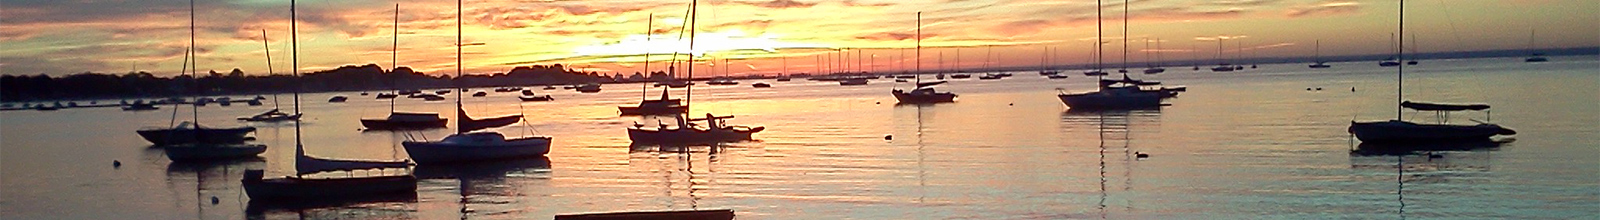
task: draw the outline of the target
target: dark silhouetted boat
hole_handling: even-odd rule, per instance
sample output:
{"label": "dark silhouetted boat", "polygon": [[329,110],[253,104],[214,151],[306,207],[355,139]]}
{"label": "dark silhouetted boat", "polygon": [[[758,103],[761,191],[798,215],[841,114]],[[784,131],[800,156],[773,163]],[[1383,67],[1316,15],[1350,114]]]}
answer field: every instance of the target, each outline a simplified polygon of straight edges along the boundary
{"label": "dark silhouetted boat", "polygon": [[[193,113],[193,120],[174,124],[165,128],[146,128],[137,130],[136,133],[146,140],[158,146],[189,144],[232,144],[241,143],[252,138],[247,137],[248,134],[255,131],[254,127],[245,126],[228,128],[211,128],[202,126],[198,124],[200,103],[209,102],[210,98],[197,98],[196,104],[192,107]],[[196,59],[194,41],[191,36],[190,46],[186,52],[186,68],[192,76],[197,74],[194,63]],[[177,106],[173,107],[173,121],[177,121]],[[55,107],[51,109],[44,109],[41,104],[40,110],[53,110],[60,107],[60,103],[56,103]],[[191,15],[190,32],[194,32],[194,21]],[[200,89],[196,87],[194,92],[198,94]],[[192,5],[190,14],[194,14],[194,9]],[[172,102],[176,105],[180,102]]]}
{"label": "dark silhouetted boat", "polygon": [[[676,123],[676,127],[669,127],[665,124],[659,122],[656,127],[647,128],[640,123],[626,129],[630,140],[635,144],[675,144],[716,143],[751,140],[753,134],[764,130],[764,127],[752,127],[728,125],[725,121],[735,117],[731,115],[725,116],[716,116],[708,112],[705,118],[689,118],[689,113],[673,114]],[[689,12],[690,23],[686,28],[690,36],[689,50],[694,51],[695,21],[697,14],[697,1],[691,3]],[[691,102],[693,87],[689,85],[684,105],[687,109]],[[688,78],[693,78],[694,72],[693,64],[688,69]],[[693,123],[702,121],[707,124],[703,127]],[[858,78],[864,82],[865,78]]]}
{"label": "dark silhouetted boat", "polygon": [[[1440,143],[1463,142],[1489,142],[1491,137],[1498,135],[1515,135],[1515,131],[1490,123],[1473,120],[1479,124],[1467,125],[1448,124],[1448,113],[1456,111],[1480,111],[1489,109],[1490,105],[1480,104],[1443,104],[1403,101],[1403,93],[1396,96],[1397,106],[1395,119],[1385,121],[1365,122],[1352,121],[1347,131],[1364,143]],[[1436,111],[1438,123],[1434,124],[1425,124],[1407,121],[1403,119],[1403,110],[1407,108],[1420,111]],[[1403,92],[1403,66],[1397,69],[1398,79],[1397,92]],[[1402,49],[1396,57],[1403,57],[1404,53]],[[1384,146],[1409,146],[1403,144]],[[1404,16],[1399,19],[1403,24]],[[1400,33],[1404,34],[1404,29],[1400,29]],[[1404,7],[1403,0],[1400,7]]]}
{"label": "dark silhouetted boat", "polygon": [[[547,136],[531,136],[508,139],[501,133],[490,131],[474,131],[484,129],[505,126],[519,121],[523,118],[521,114],[481,119],[474,119],[468,116],[463,108],[461,95],[458,93],[456,104],[456,132],[437,141],[425,140],[413,140],[403,141],[402,145],[412,160],[421,165],[471,161],[542,156],[548,153],[552,138]],[[457,71],[458,78],[462,73],[460,47],[461,43],[460,18],[460,10],[458,6]]]}

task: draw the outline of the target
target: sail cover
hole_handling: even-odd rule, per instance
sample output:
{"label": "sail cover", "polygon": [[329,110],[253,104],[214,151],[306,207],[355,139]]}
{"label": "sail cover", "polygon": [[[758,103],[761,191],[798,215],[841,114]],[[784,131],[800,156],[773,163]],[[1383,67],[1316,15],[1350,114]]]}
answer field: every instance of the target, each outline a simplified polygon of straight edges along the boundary
{"label": "sail cover", "polygon": [[407,168],[411,165],[409,161],[370,161],[350,160],[328,159],[312,157],[304,153],[303,146],[297,144],[295,166],[297,173],[302,175],[321,172],[362,170],[392,168]]}
{"label": "sail cover", "polygon": [[468,116],[463,109],[458,109],[458,132],[465,133],[477,130],[504,126],[509,125],[521,120],[522,115],[514,115],[482,119],[474,119]]}
{"label": "sail cover", "polygon": [[1471,110],[1478,111],[1488,109],[1491,107],[1485,104],[1450,104],[1428,103],[1405,101],[1400,106],[1407,108],[1422,111],[1456,111]]}
{"label": "sail cover", "polygon": [[937,81],[935,82],[929,82],[921,83],[917,83],[917,88],[933,86],[941,84],[947,83],[947,81]]}

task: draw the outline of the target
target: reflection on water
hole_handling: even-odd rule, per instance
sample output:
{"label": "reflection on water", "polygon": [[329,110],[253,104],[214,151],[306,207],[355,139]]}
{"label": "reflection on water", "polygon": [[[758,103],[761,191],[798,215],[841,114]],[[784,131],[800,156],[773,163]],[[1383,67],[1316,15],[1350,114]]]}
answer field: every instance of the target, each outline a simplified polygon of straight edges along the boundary
{"label": "reflection on water", "polygon": [[[293,127],[256,122],[258,143],[269,145],[261,160],[218,166],[173,164],[131,131],[147,125],[168,125],[172,111],[125,112],[112,108],[0,112],[4,138],[0,145],[0,219],[237,219],[241,218],[536,219],[563,213],[734,208],[742,219],[913,219],[988,218],[1230,219],[1245,216],[1273,219],[1337,218],[1394,219],[1402,200],[1407,218],[1573,219],[1599,215],[1600,161],[1599,111],[1600,75],[1592,74],[1597,61],[1567,61],[1528,66],[1488,60],[1440,60],[1414,67],[1429,70],[1407,75],[1407,98],[1448,102],[1480,101],[1496,105],[1495,122],[1518,128],[1517,142],[1488,148],[1445,146],[1430,152],[1368,153],[1348,138],[1349,121],[1393,117],[1394,86],[1392,70],[1368,65],[1336,65],[1338,71],[1307,70],[1302,66],[1267,66],[1247,72],[1193,74],[1182,71],[1150,76],[1154,80],[1186,84],[1193,88],[1168,106],[1153,110],[1088,112],[1063,107],[1053,88],[1093,88],[1092,79],[1049,80],[1020,77],[997,80],[957,80],[945,86],[962,93],[959,102],[930,105],[893,105],[889,82],[852,87],[809,81],[779,82],[769,89],[729,86],[696,88],[694,111],[738,115],[737,123],[768,127],[751,141],[705,146],[632,146],[624,130],[635,123],[651,124],[654,117],[618,117],[615,106],[637,104],[639,85],[607,85],[605,93],[585,94],[562,90],[548,91],[557,102],[522,103],[513,92],[467,98],[467,111],[485,115],[524,114],[530,125],[491,129],[514,136],[529,132],[555,137],[548,157],[451,167],[423,166],[413,170],[421,179],[415,197],[304,206],[251,205],[238,186],[242,170],[261,167],[270,176],[293,174]],[[438,138],[454,132],[448,129],[407,132],[361,132],[358,119],[387,116],[390,101],[353,97],[347,103],[302,102],[304,144],[319,157],[384,160],[408,158],[400,144],[408,136]],[[238,123],[233,117],[257,114],[270,106],[207,106],[199,118],[202,124],[221,126]],[[453,103],[396,99],[397,110],[452,113]],[[304,94],[307,100],[319,100],[338,93]]]}

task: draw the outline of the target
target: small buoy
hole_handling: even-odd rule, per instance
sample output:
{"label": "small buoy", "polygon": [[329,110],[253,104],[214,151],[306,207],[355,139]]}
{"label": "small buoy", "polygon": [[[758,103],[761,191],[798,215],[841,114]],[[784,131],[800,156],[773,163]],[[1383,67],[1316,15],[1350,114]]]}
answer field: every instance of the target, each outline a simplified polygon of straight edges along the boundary
{"label": "small buoy", "polygon": [[1322,89],[1322,87],[1318,87],[1314,90],[1321,91]]}
{"label": "small buoy", "polygon": [[1014,103],[1008,103],[1008,106],[1014,106]]}
{"label": "small buoy", "polygon": [[892,140],[893,136],[892,138],[892,135],[885,135],[884,138],[886,140]]}
{"label": "small buoy", "polygon": [[1351,92],[1356,92],[1356,88],[1354,87],[1352,87],[1351,90]]}
{"label": "small buoy", "polygon": [[1308,88],[1310,87],[1306,88],[1306,91],[1311,91],[1312,89],[1313,88]]}
{"label": "small buoy", "polygon": [[881,102],[875,102],[875,104],[881,104]]}
{"label": "small buoy", "polygon": [[121,161],[115,160],[114,159],[113,164],[114,168],[120,168],[120,166],[123,165],[119,162]]}
{"label": "small buoy", "polygon": [[219,203],[219,199],[215,196],[212,196],[211,199],[211,203],[213,204],[217,204]]}

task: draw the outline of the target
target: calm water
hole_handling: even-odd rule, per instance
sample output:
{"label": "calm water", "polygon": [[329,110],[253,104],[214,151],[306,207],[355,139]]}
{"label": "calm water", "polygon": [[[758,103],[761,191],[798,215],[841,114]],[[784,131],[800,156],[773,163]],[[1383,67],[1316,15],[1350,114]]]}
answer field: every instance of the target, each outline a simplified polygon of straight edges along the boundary
{"label": "calm water", "polygon": [[[1408,68],[1406,97],[1413,100],[1491,103],[1493,121],[1519,130],[1514,142],[1496,148],[1409,156],[1365,156],[1350,153],[1349,120],[1383,120],[1394,117],[1394,73],[1369,62],[1333,64],[1335,69],[1309,70],[1303,64],[1266,66],[1235,73],[1196,72],[1177,67],[1165,75],[1139,76],[1191,88],[1160,111],[1089,113],[1069,111],[1054,97],[1056,87],[1081,91],[1093,85],[1088,77],[1049,82],[1028,72],[999,81],[958,80],[943,88],[962,94],[957,103],[926,106],[895,106],[887,79],[859,88],[812,81],[777,82],[772,89],[748,89],[749,80],[737,87],[698,87],[693,111],[737,115],[734,123],[769,127],[752,142],[690,148],[688,152],[662,152],[653,147],[630,148],[624,128],[636,122],[654,123],[654,119],[615,116],[615,106],[638,102],[639,85],[606,85],[602,94],[578,94],[568,90],[550,90],[557,102],[519,104],[511,92],[467,99],[467,110],[474,116],[526,114],[529,124],[498,129],[512,136],[534,133],[556,137],[548,158],[448,167],[418,167],[419,189],[415,200],[379,201],[317,207],[253,207],[264,218],[538,219],[566,213],[734,208],[742,219],[847,219],[1270,218],[1438,218],[1591,219],[1600,215],[1600,61],[1589,57],[1559,57],[1552,63],[1524,64],[1518,59],[1434,60]],[[266,169],[269,176],[292,174],[294,127],[289,124],[257,124],[259,142],[270,145],[262,160],[196,165],[173,164],[132,131],[144,126],[166,126],[174,113],[166,106],[160,111],[124,112],[114,109],[71,109],[54,112],[12,111],[1,113],[0,219],[234,219],[247,217],[248,200],[238,184],[244,169]],[[358,119],[386,116],[388,102],[348,93],[350,103],[324,103],[331,94],[305,94],[303,138],[309,154],[323,157],[365,159],[404,159],[401,133],[359,131]],[[235,125],[234,118],[271,108],[267,106],[202,107],[201,121],[210,125]],[[398,110],[450,112],[451,103],[400,99]],[[413,133],[414,138],[441,138],[448,130]],[[1459,113],[1457,120],[1485,118],[1481,113]],[[1149,159],[1134,159],[1133,152],[1149,152]],[[1408,113],[1406,117],[1430,118],[1431,114]],[[177,115],[192,118],[186,106]]]}

